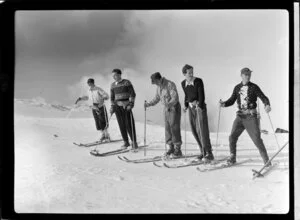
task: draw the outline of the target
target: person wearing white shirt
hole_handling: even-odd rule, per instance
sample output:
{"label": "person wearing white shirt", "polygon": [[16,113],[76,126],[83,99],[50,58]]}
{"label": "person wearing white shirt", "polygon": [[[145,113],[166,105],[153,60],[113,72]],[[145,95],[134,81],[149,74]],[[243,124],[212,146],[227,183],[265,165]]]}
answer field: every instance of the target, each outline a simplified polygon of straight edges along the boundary
{"label": "person wearing white shirt", "polygon": [[92,111],[95,121],[96,129],[100,131],[101,132],[101,136],[100,141],[110,141],[110,137],[108,131],[108,126],[109,126],[106,107],[105,108],[104,101],[109,99],[108,95],[104,90],[99,87],[95,85],[95,83],[94,79],[90,78],[91,79],[88,79],[87,83],[90,88],[88,91],[88,95],[80,97],[76,100],[76,104],[80,101],[88,101],[90,102],[92,107]]}

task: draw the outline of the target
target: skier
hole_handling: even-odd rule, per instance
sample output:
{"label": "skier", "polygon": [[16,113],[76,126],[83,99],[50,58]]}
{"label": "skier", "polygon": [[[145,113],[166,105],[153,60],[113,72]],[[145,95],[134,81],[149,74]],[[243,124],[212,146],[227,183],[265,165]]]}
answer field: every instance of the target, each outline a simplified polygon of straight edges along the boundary
{"label": "skier", "polygon": [[160,100],[164,107],[165,123],[165,141],[168,146],[168,150],[165,154],[166,157],[182,157],[181,147],[182,143],[180,130],[181,110],[181,106],[179,102],[179,98],[175,83],[161,76],[160,72],[157,72],[151,75],[152,84],[157,85],[157,90],[156,95],[152,101],[143,103],[145,108],[156,105]]}
{"label": "skier", "polygon": [[186,79],[181,83],[185,96],[184,106],[183,111],[186,112],[189,108],[189,119],[192,133],[198,144],[200,149],[200,155],[197,159],[205,162],[209,162],[214,159],[209,134],[207,111],[205,100],[204,86],[202,79],[193,76],[193,67],[187,64],[182,67],[182,72]]}
{"label": "skier", "polygon": [[108,127],[109,125],[107,116],[107,112],[106,108],[104,104],[104,100],[108,100],[109,96],[108,95],[104,90],[99,87],[95,85],[95,83],[94,79],[90,78],[91,79],[88,79],[87,83],[90,88],[88,91],[88,95],[86,96],[80,97],[76,100],[75,104],[76,104],[80,101],[85,101],[89,100],[91,103],[92,107],[92,111],[95,121],[96,129],[100,131],[102,135],[101,136],[100,140],[101,142],[106,141],[110,141],[110,136],[108,132]]}
{"label": "skier", "polygon": [[128,133],[131,139],[132,143],[132,151],[137,151],[138,146],[136,140],[136,136],[135,123],[132,111],[134,104],[136,95],[133,86],[130,81],[126,79],[122,79],[121,75],[122,73],[120,69],[112,69],[112,76],[115,81],[111,85],[111,108],[110,110],[111,116],[114,112],[116,115],[120,130],[124,143],[121,147],[122,149],[126,149],[130,146],[127,134]]}
{"label": "skier", "polygon": [[[267,98],[258,86],[250,81],[252,71],[248,68],[243,68],[241,71],[242,82],[236,85],[231,96],[228,100],[224,102],[220,99],[220,107],[227,107],[233,105],[237,99],[238,110],[236,114],[236,118],[233,124],[231,133],[229,137],[230,154],[230,158],[227,160],[228,164],[232,164],[236,163],[236,145],[238,138],[242,133],[245,129],[258,149],[261,156],[265,165],[269,159],[267,151],[261,138],[261,133],[259,129],[259,124],[257,116],[257,111],[256,109],[257,105],[256,101],[258,96],[261,99],[265,106],[265,110],[268,114],[271,110],[269,99]],[[270,162],[267,166],[271,166]]]}

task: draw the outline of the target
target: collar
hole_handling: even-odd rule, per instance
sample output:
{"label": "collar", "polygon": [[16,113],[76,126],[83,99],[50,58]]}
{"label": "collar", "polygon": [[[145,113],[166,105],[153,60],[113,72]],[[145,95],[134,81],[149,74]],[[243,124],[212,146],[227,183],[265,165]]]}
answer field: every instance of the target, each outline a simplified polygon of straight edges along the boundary
{"label": "collar", "polygon": [[116,81],[115,83],[116,85],[122,82],[124,80],[122,79],[118,82]]}
{"label": "collar", "polygon": [[251,81],[250,81],[244,85],[242,81],[240,84],[242,86],[249,86],[251,83]]}
{"label": "collar", "polygon": [[96,86],[97,85],[93,86],[95,87],[89,88],[89,91],[91,91],[95,90]]}
{"label": "collar", "polygon": [[194,82],[195,78],[194,76],[191,82],[187,82],[189,81],[185,80],[185,86],[186,88],[189,84],[190,85],[194,86]]}

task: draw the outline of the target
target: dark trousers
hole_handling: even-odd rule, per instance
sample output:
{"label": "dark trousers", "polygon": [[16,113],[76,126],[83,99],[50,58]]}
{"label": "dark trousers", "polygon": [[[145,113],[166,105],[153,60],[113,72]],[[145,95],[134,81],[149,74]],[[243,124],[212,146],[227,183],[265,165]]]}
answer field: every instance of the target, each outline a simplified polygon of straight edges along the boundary
{"label": "dark trousers", "polygon": [[179,146],[180,147],[182,143],[181,136],[180,122],[181,120],[181,106],[179,102],[175,105],[175,106],[169,109],[165,108],[164,110],[165,118],[165,138],[166,144],[171,145]]}
{"label": "dark trousers", "polygon": [[261,133],[259,127],[259,121],[256,114],[250,115],[251,114],[247,115],[237,115],[236,119],[235,119],[233,124],[231,133],[229,138],[230,152],[232,155],[236,156],[236,144],[239,137],[245,129],[248,133],[255,145],[258,149],[261,156],[265,164],[269,159],[269,158],[265,147],[262,139],[261,138]]}
{"label": "dark trousers", "polygon": [[97,111],[96,109],[92,109],[92,111],[95,121],[96,128],[97,130],[101,130],[101,131],[106,129],[107,127],[108,129],[108,121],[106,107],[104,106],[100,107],[100,108],[95,105],[93,106],[97,107]]}
{"label": "dark trousers", "polygon": [[[135,123],[133,115],[132,110],[128,111],[129,110],[124,109],[124,107],[116,105],[115,108],[115,112],[119,126],[120,130],[123,140],[125,143],[129,143],[128,136],[129,135],[130,138],[133,143],[137,142],[136,141],[136,138]],[[133,136],[132,138],[132,134],[133,132]],[[128,132],[128,135],[127,134]]]}
{"label": "dark trousers", "polygon": [[189,105],[189,119],[191,127],[192,133],[198,144],[200,149],[200,151],[204,156],[212,153],[212,148],[210,140],[208,122],[207,111],[206,106],[204,109],[198,108],[198,111],[194,106],[192,109]]}

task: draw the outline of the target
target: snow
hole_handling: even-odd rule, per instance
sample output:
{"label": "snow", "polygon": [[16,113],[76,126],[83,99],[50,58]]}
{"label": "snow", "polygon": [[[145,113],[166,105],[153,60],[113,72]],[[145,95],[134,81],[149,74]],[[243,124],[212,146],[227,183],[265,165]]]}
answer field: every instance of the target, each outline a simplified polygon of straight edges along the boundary
{"label": "snow", "polygon": [[[238,141],[237,161],[252,158],[251,162],[235,167],[203,173],[196,170],[196,166],[175,169],[159,168],[154,166],[150,163],[140,164],[132,164],[121,161],[116,156],[102,157],[91,156],[89,152],[95,147],[86,148],[75,146],[72,142],[79,142],[83,143],[93,141],[99,138],[100,134],[96,131],[91,111],[74,112],[70,114],[62,108],[58,108],[34,104],[20,100],[15,100],[15,211],[19,213],[164,213],[287,213],[289,209],[289,191],[288,146],[274,159],[280,164],[265,177],[252,180],[252,169],[260,169],[262,161],[256,148],[245,131]],[[151,146],[145,151],[141,150],[137,153],[124,153],[129,158],[143,158],[145,152],[147,157],[161,155],[164,151],[164,128],[159,125],[147,125],[147,143]],[[228,147],[228,133],[219,133],[219,146],[214,148],[215,157],[220,158],[229,154]],[[277,147],[274,134],[262,135],[270,157],[277,151]],[[187,131],[186,153],[199,153],[197,145],[191,133]],[[121,139],[120,132],[114,115],[110,123],[110,133],[112,139]],[[143,145],[144,135],[144,122],[136,122],[138,144]],[[101,151],[113,150],[118,148],[122,142],[111,143],[96,147]],[[277,134],[281,146],[288,140],[288,134]],[[211,142],[215,146],[216,134],[211,132]],[[185,143],[181,148],[185,153]],[[184,141],[184,129],[181,135]]]}

